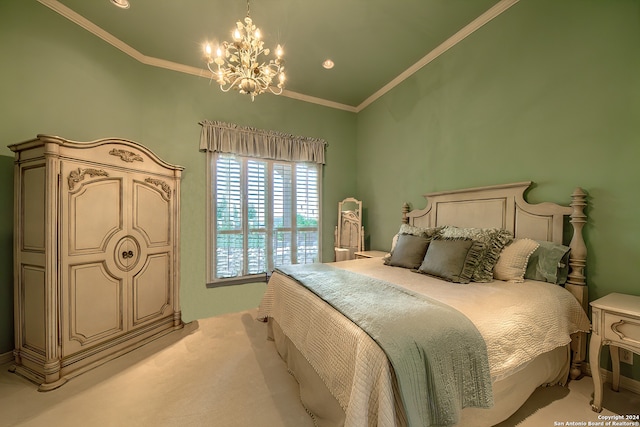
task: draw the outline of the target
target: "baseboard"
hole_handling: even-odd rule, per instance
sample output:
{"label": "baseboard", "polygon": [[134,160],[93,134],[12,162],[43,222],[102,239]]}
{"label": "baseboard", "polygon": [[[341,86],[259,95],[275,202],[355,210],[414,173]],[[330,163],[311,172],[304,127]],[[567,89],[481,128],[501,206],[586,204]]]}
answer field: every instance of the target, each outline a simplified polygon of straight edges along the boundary
{"label": "baseboard", "polygon": [[[635,380],[621,375],[620,378],[620,387],[640,395],[640,381]],[[604,383],[608,382],[611,383],[613,376],[612,372],[601,368],[600,371],[603,378]],[[589,363],[583,363],[582,370],[586,375],[591,376],[591,369]]]}
{"label": "baseboard", "polygon": [[11,351],[6,353],[0,354],[0,364],[3,364],[12,362],[14,359],[13,352]]}

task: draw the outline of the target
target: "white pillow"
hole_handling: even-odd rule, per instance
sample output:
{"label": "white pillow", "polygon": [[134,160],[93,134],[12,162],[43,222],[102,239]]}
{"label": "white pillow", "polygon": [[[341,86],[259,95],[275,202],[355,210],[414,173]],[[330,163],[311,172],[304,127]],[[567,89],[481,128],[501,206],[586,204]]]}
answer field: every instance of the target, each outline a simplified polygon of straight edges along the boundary
{"label": "white pillow", "polygon": [[524,282],[524,275],[526,271],[528,261],[530,256],[538,247],[539,243],[531,239],[524,238],[522,239],[516,239],[502,250],[494,269],[494,278],[501,280],[518,283]]}
{"label": "white pillow", "polygon": [[392,239],[391,251],[389,252],[393,252],[393,250],[394,250],[398,240],[399,234],[395,234]]}

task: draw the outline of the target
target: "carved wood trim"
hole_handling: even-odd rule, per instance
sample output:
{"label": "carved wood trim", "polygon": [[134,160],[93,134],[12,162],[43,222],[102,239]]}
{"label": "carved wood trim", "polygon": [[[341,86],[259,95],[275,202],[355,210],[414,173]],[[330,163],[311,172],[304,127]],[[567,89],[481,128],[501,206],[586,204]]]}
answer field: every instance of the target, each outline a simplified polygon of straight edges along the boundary
{"label": "carved wood trim", "polygon": [[570,216],[570,223],[572,224],[574,232],[570,245],[571,249],[569,261],[570,270],[567,282],[573,285],[586,286],[586,279],[584,272],[586,264],[587,250],[583,237],[582,231],[584,226],[587,222],[587,217],[584,210],[587,205],[586,199],[587,195],[581,188],[576,188],[571,196],[572,200],[571,207],[574,209]]}
{"label": "carved wood trim", "polygon": [[145,182],[155,185],[161,188],[166,194],[168,199],[172,198],[171,197],[171,188],[165,181],[157,179],[151,178],[147,178],[146,177]]}
{"label": "carved wood trim", "polygon": [[73,190],[76,184],[81,181],[85,180],[85,175],[89,175],[92,178],[98,176],[103,176],[107,177],[109,176],[107,172],[103,170],[93,169],[90,168],[86,169],[79,168],[71,171],[67,179],[68,181],[69,191]]}
{"label": "carved wood trim", "polygon": [[130,163],[136,161],[144,162],[143,158],[139,155],[133,152],[125,150],[117,149],[113,149],[108,153],[111,155],[119,157],[124,161]]}
{"label": "carved wood trim", "polygon": [[640,326],[640,323],[632,322],[625,320],[621,320],[611,325],[611,330],[623,341],[629,341],[636,345],[640,345],[640,341],[626,335],[619,329],[626,324],[637,326]]}
{"label": "carved wood trim", "polygon": [[407,216],[411,209],[410,210],[410,206],[408,203],[404,203],[402,207],[402,223],[407,224],[409,224],[409,219]]}

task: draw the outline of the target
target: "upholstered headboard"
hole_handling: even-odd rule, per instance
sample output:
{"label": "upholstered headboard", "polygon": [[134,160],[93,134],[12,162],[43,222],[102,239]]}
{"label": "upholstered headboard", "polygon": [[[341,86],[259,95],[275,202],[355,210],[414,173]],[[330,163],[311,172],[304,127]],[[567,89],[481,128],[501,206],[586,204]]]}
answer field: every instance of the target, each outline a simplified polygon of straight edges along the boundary
{"label": "upholstered headboard", "polygon": [[[587,220],[584,210],[586,206],[586,193],[578,187],[571,196],[570,206],[564,206],[550,202],[531,204],[524,199],[524,193],[531,185],[531,181],[500,185],[431,193],[423,195],[427,200],[427,206],[423,209],[411,210],[406,203],[403,207],[403,222],[414,226],[431,227],[450,225],[461,227],[499,228],[511,231],[517,239],[526,237],[538,240],[544,240],[562,244],[566,224],[565,217],[570,217],[572,236],[570,244],[569,275],[565,288],[573,294],[586,311],[588,302],[585,269],[587,252],[582,233],[582,229]],[[580,334],[574,341],[574,350],[577,362],[584,360],[586,346],[584,334]],[[572,368],[579,369],[579,363]]]}

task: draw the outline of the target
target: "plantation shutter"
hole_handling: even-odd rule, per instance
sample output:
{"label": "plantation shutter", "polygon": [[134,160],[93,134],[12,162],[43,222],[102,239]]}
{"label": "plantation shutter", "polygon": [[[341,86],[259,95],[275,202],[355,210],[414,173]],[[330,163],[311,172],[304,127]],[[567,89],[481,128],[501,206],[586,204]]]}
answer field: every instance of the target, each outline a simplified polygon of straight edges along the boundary
{"label": "plantation shutter", "polygon": [[[289,161],[289,155],[284,159],[259,158],[235,153],[207,150],[209,162],[208,174],[210,185],[208,209],[209,227],[207,239],[208,261],[207,276],[210,286],[216,286],[262,280],[276,267],[289,264],[319,262],[321,257],[321,163],[314,161]],[[318,156],[318,151],[309,150],[309,143],[304,150],[293,149],[288,145],[287,153],[302,154],[302,159],[309,159],[308,153],[314,153],[311,158],[324,160],[324,144],[322,140],[322,156]],[[202,140],[217,135],[208,125],[206,133],[204,124]],[[247,128],[242,128],[242,134],[245,142],[251,139],[247,134]],[[225,125],[224,138],[229,138],[230,125]],[[258,151],[254,144],[250,144],[252,154]],[[269,133],[271,144],[274,140],[274,135]],[[252,140],[255,144],[260,142],[258,137]],[[282,138],[284,134],[278,134],[276,139]],[[317,145],[319,140],[311,140]]]}

